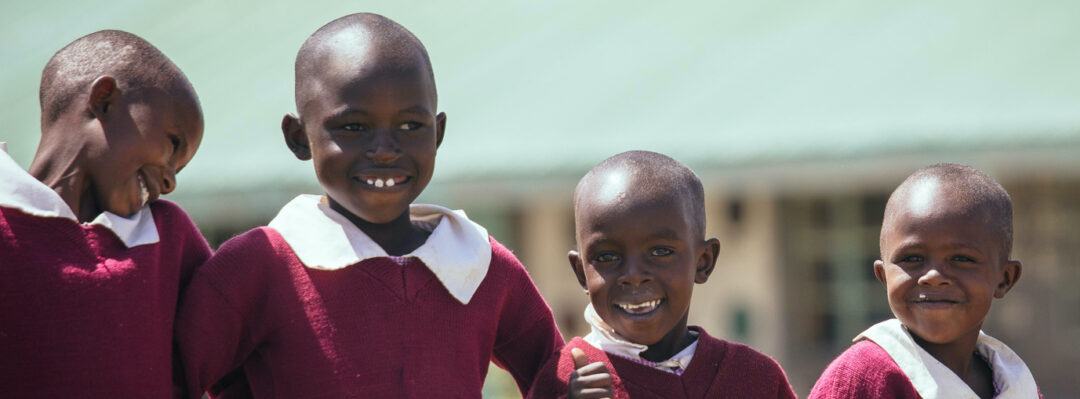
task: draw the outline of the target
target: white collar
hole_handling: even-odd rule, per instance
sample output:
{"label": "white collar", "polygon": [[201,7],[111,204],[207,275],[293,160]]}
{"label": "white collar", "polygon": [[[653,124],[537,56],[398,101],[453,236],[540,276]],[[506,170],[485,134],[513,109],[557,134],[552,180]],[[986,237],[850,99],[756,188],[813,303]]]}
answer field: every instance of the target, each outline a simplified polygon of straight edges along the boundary
{"label": "white collar", "polygon": [[[79,223],[74,213],[57,193],[22,169],[6,152],[6,145],[0,145],[0,206],[10,207],[31,215],[42,217],[57,217],[66,218]],[[141,245],[157,243],[159,239],[158,232],[149,205],[145,205],[131,217],[122,217],[105,210],[87,225],[101,225],[114,232],[119,239],[129,248]]]}
{"label": "white collar", "polygon": [[649,348],[648,346],[631,342],[622,337],[603,321],[590,302],[584,312],[584,317],[591,328],[591,332],[583,338],[589,344],[608,353],[616,355],[643,363],[659,370],[678,374],[686,370],[692,359],[700,338],[669,359],[661,362],[651,362],[642,358],[640,354]]}
{"label": "white collar", "polygon": [[[854,340],[869,339],[885,350],[907,376],[918,393],[925,398],[977,398],[977,396],[960,377],[914,342],[913,338],[897,319],[891,319],[876,324],[857,336]],[[1033,376],[1028,368],[1018,355],[1002,342],[980,331],[976,344],[976,351],[986,359],[992,369],[994,384],[998,392],[997,399],[1025,398],[1038,398],[1038,391]]]}
{"label": "white collar", "polygon": [[[467,304],[485,277],[491,261],[492,249],[486,229],[468,219],[463,211],[425,204],[412,204],[409,211],[412,221],[433,226],[433,231],[424,244],[406,256],[418,258],[431,270],[451,295],[463,304]],[[389,256],[384,250],[344,216],[335,211],[323,202],[320,195],[300,195],[285,205],[269,225],[281,235],[306,267],[323,270],[338,270],[371,258]]]}

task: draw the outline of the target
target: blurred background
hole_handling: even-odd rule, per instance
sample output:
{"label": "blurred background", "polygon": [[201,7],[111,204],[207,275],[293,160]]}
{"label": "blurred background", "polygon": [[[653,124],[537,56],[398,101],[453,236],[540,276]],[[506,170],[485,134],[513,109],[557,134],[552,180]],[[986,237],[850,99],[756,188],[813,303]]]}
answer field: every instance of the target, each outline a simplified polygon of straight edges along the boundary
{"label": "blurred background", "polygon": [[[707,190],[708,233],[723,242],[716,273],[696,290],[690,318],[713,335],[748,344],[779,360],[799,395],[804,397],[822,370],[865,327],[892,316],[872,268],[885,200],[893,187],[917,167],[944,161],[971,164],[998,179],[1014,197],[1016,238],[1014,256],[1026,265],[1019,286],[994,307],[983,330],[1005,341],[1027,361],[1046,398],[1080,396],[1080,148],[1080,3],[1072,1],[877,2],[832,0],[809,2],[476,1],[465,3],[407,1],[171,1],[116,0],[108,3],[41,1],[0,3],[0,115],[9,152],[25,169],[32,159],[40,128],[37,89],[42,67],[53,53],[75,38],[102,29],[124,29],[150,40],[184,70],[201,97],[207,127],[202,146],[169,198],[185,207],[213,245],[268,221],[297,193],[319,193],[311,163],[296,160],[283,144],[279,127],[283,114],[294,111],[292,59],[307,36],[332,19],[358,11],[380,12],[406,26],[426,44],[434,64],[442,109],[449,117],[433,181],[420,200],[465,210],[520,256],[550,304],[567,338],[587,333],[581,314],[586,300],[568,268],[566,252],[574,247],[571,192],[580,176],[599,161],[622,150],[645,149],[666,153],[699,172]],[[506,374],[493,365],[485,397],[517,397]]]}

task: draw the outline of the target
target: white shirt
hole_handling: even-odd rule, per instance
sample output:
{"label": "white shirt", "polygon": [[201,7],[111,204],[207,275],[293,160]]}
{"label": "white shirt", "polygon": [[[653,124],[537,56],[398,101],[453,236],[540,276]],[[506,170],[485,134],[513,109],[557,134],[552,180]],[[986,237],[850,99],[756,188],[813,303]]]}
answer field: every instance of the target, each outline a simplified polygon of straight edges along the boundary
{"label": "white shirt", "polygon": [[698,345],[698,339],[668,360],[660,362],[650,362],[639,355],[649,348],[648,346],[631,342],[622,337],[603,321],[590,302],[585,309],[584,316],[592,331],[582,339],[589,344],[608,353],[629,359],[669,373],[680,374],[689,366]]}
{"label": "white shirt", "polygon": [[[853,341],[868,339],[884,349],[897,364],[908,378],[920,396],[926,398],[977,399],[975,392],[954,372],[931,355],[916,343],[906,328],[896,319],[890,319],[874,325],[856,337]],[[1020,357],[1002,342],[980,331],[976,344],[976,351],[988,361],[993,373],[994,385],[998,392],[996,398],[1005,399],[1038,398],[1038,391],[1032,374]]]}
{"label": "white shirt", "polygon": [[[462,210],[451,210],[440,206],[424,204],[412,204],[409,209],[411,221],[430,227],[431,233],[426,242],[405,257],[416,257],[424,263],[453,297],[463,304],[467,304],[485,277],[491,262],[492,249],[487,230],[469,219]],[[371,258],[389,256],[384,250],[344,216],[329,207],[320,195],[300,195],[285,205],[268,225],[280,234],[306,267],[323,270],[338,270]]]}
{"label": "white shirt", "polygon": [[[77,217],[59,194],[32,176],[18,165],[6,151],[6,145],[0,145],[0,206],[17,209],[28,214],[41,217],[58,217],[70,219],[78,223]],[[157,243],[159,239],[158,232],[149,205],[144,205],[139,211],[127,218],[105,211],[86,225],[101,225],[110,230],[129,248],[141,245]]]}

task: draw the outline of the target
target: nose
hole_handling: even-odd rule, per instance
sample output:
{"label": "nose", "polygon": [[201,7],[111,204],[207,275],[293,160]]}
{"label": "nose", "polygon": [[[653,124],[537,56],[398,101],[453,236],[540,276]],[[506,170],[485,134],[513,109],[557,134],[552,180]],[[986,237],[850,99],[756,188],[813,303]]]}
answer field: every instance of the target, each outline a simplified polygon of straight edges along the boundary
{"label": "nose", "polygon": [[377,164],[390,164],[397,160],[402,154],[402,150],[392,133],[387,131],[378,131],[375,135],[366,152],[366,156]]}
{"label": "nose", "polygon": [[645,262],[633,260],[627,260],[624,265],[623,273],[619,277],[618,283],[623,286],[637,287],[653,280]]}
{"label": "nose", "polygon": [[164,195],[172,192],[176,187],[176,174],[174,169],[170,167],[165,169],[162,174],[161,195]]}
{"label": "nose", "polygon": [[926,270],[918,279],[919,285],[935,286],[952,284],[950,279],[943,271],[944,264],[931,263],[926,266]]}

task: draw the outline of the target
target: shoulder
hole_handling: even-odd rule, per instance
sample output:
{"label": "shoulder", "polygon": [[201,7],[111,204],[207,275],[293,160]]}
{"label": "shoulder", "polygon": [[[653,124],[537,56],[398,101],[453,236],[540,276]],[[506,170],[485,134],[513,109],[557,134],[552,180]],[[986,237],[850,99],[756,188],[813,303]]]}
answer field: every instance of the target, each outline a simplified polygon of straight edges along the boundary
{"label": "shoulder", "polygon": [[285,241],[278,232],[268,226],[260,226],[231,238],[221,245],[213,258],[223,258],[227,259],[238,258],[248,259],[247,262],[251,263],[281,257],[287,255],[295,256]]}
{"label": "shoulder", "polygon": [[150,208],[155,219],[155,220],[175,222],[180,221],[185,221],[188,223],[193,224],[193,223],[187,213],[178,205],[170,201],[163,199],[159,199],[149,204]]}
{"label": "shoulder", "polygon": [[524,267],[518,258],[514,255],[512,251],[504,246],[493,237],[489,236],[489,240],[492,252],[491,263],[491,267],[494,268],[524,271]]}
{"label": "shoulder", "polygon": [[885,350],[870,340],[862,340],[855,343],[830,363],[815,384],[809,398],[829,398],[909,397],[901,394],[908,391],[914,392],[907,377]]}

